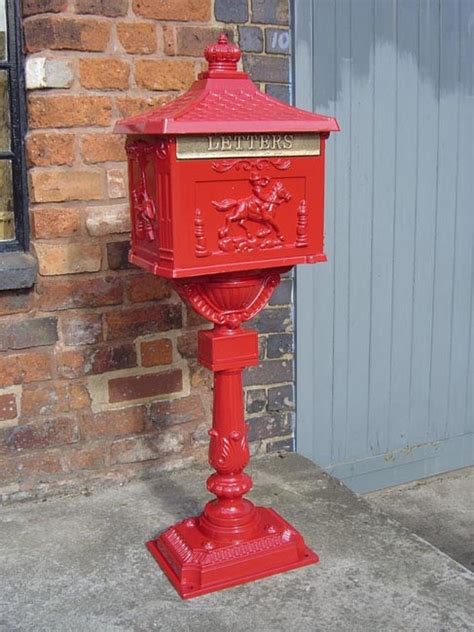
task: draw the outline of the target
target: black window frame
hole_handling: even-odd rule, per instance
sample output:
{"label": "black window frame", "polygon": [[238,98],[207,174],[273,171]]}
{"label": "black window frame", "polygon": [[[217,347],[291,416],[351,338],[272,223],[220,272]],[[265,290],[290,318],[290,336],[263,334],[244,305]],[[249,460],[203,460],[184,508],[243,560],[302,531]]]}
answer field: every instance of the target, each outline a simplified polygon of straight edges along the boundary
{"label": "black window frame", "polygon": [[0,256],[7,252],[24,251],[28,250],[29,238],[28,197],[25,143],[27,124],[26,93],[20,0],[6,0],[6,60],[0,60],[0,70],[6,71],[8,76],[10,119],[10,151],[0,151],[0,160],[10,160],[12,167],[13,205],[15,233],[11,240],[0,240]]}

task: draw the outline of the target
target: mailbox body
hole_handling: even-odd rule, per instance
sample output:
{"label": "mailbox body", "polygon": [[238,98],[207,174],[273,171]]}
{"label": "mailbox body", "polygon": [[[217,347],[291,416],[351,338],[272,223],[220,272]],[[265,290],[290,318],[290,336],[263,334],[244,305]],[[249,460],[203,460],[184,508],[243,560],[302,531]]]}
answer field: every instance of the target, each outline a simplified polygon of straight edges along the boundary
{"label": "mailbox body", "polygon": [[324,261],[324,159],[325,141],[330,132],[339,130],[336,119],[293,107],[259,91],[245,73],[236,69],[241,52],[222,35],[217,43],[208,47],[204,54],[210,65],[184,94],[162,107],[118,122],[115,131],[127,134],[132,230],[130,261],[156,274],[171,278],[180,278],[294,265]]}
{"label": "mailbox body", "polygon": [[[175,278],[324,261],[324,153],[325,139],[319,134],[289,134],[263,133],[247,134],[192,136],[183,137],[146,135],[130,137],[127,144],[132,225],[131,262],[161,276]],[[205,157],[207,152],[213,157]]]}

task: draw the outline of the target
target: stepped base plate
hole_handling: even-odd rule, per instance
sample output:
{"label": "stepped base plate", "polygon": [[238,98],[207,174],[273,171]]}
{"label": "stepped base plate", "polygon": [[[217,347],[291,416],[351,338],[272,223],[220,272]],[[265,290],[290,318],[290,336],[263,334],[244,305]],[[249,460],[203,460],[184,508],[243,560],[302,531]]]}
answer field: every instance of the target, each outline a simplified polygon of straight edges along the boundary
{"label": "stepped base plate", "polygon": [[211,540],[204,535],[199,527],[199,517],[187,519],[167,529],[155,539],[148,542],[147,547],[182,598],[186,599],[234,586],[318,562],[320,557],[305,545],[303,538],[296,530],[272,509],[256,507],[260,527],[256,537],[248,540],[231,543],[223,543]]}

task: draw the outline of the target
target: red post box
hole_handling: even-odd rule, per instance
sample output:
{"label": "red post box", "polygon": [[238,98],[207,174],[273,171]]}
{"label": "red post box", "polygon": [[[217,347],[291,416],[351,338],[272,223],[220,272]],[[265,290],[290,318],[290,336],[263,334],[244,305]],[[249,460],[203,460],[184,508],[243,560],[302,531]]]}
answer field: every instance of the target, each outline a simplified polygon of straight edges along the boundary
{"label": "red post box", "polygon": [[242,369],[259,363],[257,332],[240,326],[263,309],[280,279],[280,274],[296,264],[324,261],[324,151],[329,132],[339,130],[336,119],[296,109],[260,92],[244,72],[236,70],[241,51],[223,35],[204,52],[209,66],[187,92],[163,107],[118,122],[115,131],[127,134],[132,231],[130,261],[152,273],[172,279],[180,296],[216,326],[199,334],[199,361],[214,372],[214,407],[208,460],[216,472],[208,480],[208,489],[218,498],[206,504],[202,514],[173,525],[147,546],[182,597],[188,598],[319,561],[317,556],[305,544],[302,536],[271,508],[257,507],[243,496],[252,488],[251,478],[243,471],[250,457],[243,411]]}

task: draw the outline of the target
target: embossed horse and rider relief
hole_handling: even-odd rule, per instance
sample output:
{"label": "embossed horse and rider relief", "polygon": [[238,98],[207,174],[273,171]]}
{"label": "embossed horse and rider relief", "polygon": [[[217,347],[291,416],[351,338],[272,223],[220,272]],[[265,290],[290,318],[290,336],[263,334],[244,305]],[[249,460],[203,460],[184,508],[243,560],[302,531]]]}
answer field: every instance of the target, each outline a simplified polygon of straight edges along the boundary
{"label": "embossed horse and rider relief", "polygon": [[[282,180],[273,179],[267,175],[252,172],[248,180],[249,186],[249,195],[241,198],[227,198],[219,200],[212,200],[211,204],[217,212],[224,215],[223,223],[218,230],[218,239],[217,243],[219,250],[226,253],[235,252],[243,253],[266,249],[281,248],[285,243],[285,238],[278,221],[278,213],[281,207],[287,207],[280,211],[293,212],[289,205],[292,200],[292,195]],[[295,231],[295,241],[292,245],[298,247],[304,247],[308,245],[307,230],[308,225],[305,200],[300,200],[294,221]],[[202,209],[198,208],[195,214],[195,235],[196,239],[195,254],[200,257],[207,256],[212,253],[206,247],[207,242]]]}

